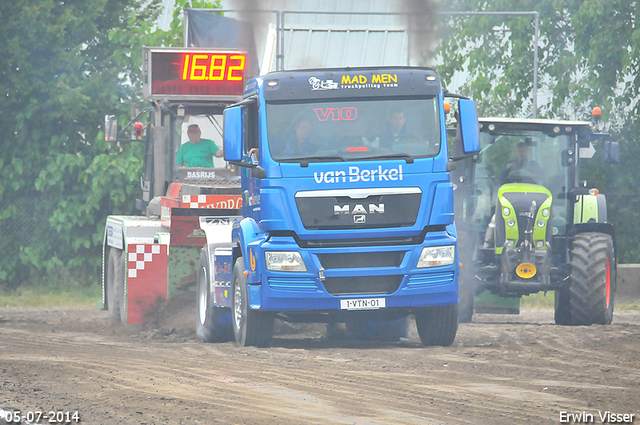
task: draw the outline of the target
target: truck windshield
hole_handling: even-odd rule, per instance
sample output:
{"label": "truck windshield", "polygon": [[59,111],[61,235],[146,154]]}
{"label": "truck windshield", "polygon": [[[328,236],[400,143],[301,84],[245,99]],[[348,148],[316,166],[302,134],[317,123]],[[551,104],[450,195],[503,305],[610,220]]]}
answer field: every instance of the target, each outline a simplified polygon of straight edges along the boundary
{"label": "truck windshield", "polygon": [[275,160],[282,162],[310,162],[363,160],[383,157],[404,158],[436,156],[440,150],[440,118],[436,97],[426,99],[341,101],[305,103],[268,104],[266,110],[270,153]]}

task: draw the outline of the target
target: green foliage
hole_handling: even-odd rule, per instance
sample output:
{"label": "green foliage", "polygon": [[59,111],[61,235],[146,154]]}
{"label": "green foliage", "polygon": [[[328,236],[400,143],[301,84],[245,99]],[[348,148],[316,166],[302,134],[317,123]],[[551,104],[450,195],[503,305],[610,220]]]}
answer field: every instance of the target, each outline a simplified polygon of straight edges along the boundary
{"label": "green foliage", "polygon": [[[636,196],[637,176],[640,171],[640,122],[637,118],[640,112],[640,31],[638,27],[638,2],[622,0],[497,0],[489,2],[482,0],[453,0],[442,4],[442,12],[457,12],[538,11],[540,18],[539,37],[538,97],[539,117],[576,120],[589,120],[592,107],[599,106],[603,109],[603,121],[598,131],[612,133],[614,140],[620,141],[621,165],[604,164],[602,158],[603,142],[597,142],[598,153],[593,159],[581,162],[581,179],[587,179],[590,187],[596,187],[607,196],[609,220],[616,228],[619,262],[640,262],[640,249],[636,241],[640,239],[640,230],[635,223],[640,219],[640,197]],[[476,100],[480,116],[526,117],[532,114],[534,31],[534,16],[483,15],[470,17],[451,16],[442,32],[441,42],[437,51],[443,64],[437,67],[445,83],[453,81],[461,69],[467,71],[469,77],[456,90]]]}
{"label": "green foliage", "polygon": [[86,284],[95,284],[99,279],[100,256],[106,216],[110,214],[134,214],[135,197],[140,195],[138,179],[142,165],[142,147],[140,143],[106,144],[101,128],[105,113],[126,117],[130,112],[128,103],[139,101],[135,94],[140,88],[141,45],[181,45],[182,29],[180,15],[183,6],[219,7],[219,2],[192,2],[177,0],[170,30],[162,31],[153,27],[160,13],[160,1],[108,0],[61,1],[53,0],[0,1],[0,105],[0,236],[0,287],[15,288],[22,284],[49,283],[56,270],[70,269],[76,279],[92,277]]}

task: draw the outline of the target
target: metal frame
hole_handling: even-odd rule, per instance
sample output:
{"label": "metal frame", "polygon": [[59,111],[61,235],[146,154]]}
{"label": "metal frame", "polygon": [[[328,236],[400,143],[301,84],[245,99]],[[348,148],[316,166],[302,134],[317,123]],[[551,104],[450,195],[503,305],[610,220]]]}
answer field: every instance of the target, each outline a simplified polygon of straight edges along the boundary
{"label": "metal frame", "polygon": [[[411,13],[403,12],[343,12],[331,11],[273,10],[255,10],[249,11],[237,9],[185,9],[184,18],[184,39],[186,48],[188,24],[188,11],[192,10],[218,12],[223,13],[227,12],[236,13],[274,13],[276,21],[276,70],[280,71],[284,70],[284,44],[285,22],[286,15],[298,14],[303,15],[331,15],[370,16],[411,16]],[[534,47],[532,100],[533,108],[532,117],[537,119],[538,111],[538,102],[537,98],[538,86],[538,55],[539,33],[540,17],[538,12],[534,11],[510,12],[512,11],[499,11],[495,12],[438,12],[434,15],[441,16],[530,16],[534,18]],[[410,19],[406,30],[408,35],[407,46],[407,65],[409,65],[411,48],[411,36]]]}

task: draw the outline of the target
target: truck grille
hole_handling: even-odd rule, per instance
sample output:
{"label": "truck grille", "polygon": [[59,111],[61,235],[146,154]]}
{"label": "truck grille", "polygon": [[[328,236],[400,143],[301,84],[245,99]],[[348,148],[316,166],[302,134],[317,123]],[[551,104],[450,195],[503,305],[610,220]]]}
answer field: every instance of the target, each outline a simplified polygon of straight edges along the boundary
{"label": "truck grille", "polygon": [[403,278],[403,275],[387,275],[385,276],[344,277],[326,278],[323,283],[327,291],[333,295],[379,294],[391,294],[397,290]]}
{"label": "truck grille", "polygon": [[393,252],[373,252],[351,253],[327,254],[317,254],[323,268],[327,269],[344,268],[357,268],[380,267],[398,267],[403,260],[405,252],[401,251]]}

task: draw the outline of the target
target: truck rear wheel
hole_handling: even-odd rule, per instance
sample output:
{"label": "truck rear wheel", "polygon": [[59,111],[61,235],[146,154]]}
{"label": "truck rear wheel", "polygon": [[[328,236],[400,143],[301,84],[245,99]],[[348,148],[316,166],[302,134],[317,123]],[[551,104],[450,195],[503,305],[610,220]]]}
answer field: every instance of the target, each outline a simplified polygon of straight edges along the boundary
{"label": "truck rear wheel", "polygon": [[554,320],[557,325],[572,325],[571,310],[570,293],[568,289],[561,289],[555,291],[554,296]]}
{"label": "truck rear wheel", "polygon": [[109,313],[112,323],[117,324],[121,324],[126,323],[126,313],[124,299],[124,290],[125,270],[124,251],[116,248],[110,248],[107,263],[107,274],[106,278],[107,284],[107,301]]}
{"label": "truck rear wheel", "polygon": [[458,323],[458,316],[457,305],[449,305],[447,306],[441,306],[424,308],[419,311],[415,312],[415,316],[417,331],[424,346],[450,346],[453,342],[457,333]]}
{"label": "truck rear wheel", "polygon": [[608,234],[600,233],[581,233],[574,237],[571,259],[571,276],[570,297],[571,315],[572,325],[610,324],[613,316],[615,281],[615,260],[612,239]]}
{"label": "truck rear wheel", "polygon": [[233,319],[233,330],[237,344],[240,346],[248,346],[269,347],[272,338],[275,316],[271,313],[257,311],[249,308],[249,301],[248,286],[245,275],[245,267],[243,258],[241,257],[236,260],[233,270],[233,309],[232,313]]}
{"label": "truck rear wheel", "polygon": [[197,285],[196,316],[196,331],[199,338],[206,342],[225,342],[233,339],[233,334],[231,322],[231,311],[227,308],[220,308],[213,305],[210,289],[210,265],[208,259],[208,251],[206,247],[202,251],[200,257]]}

